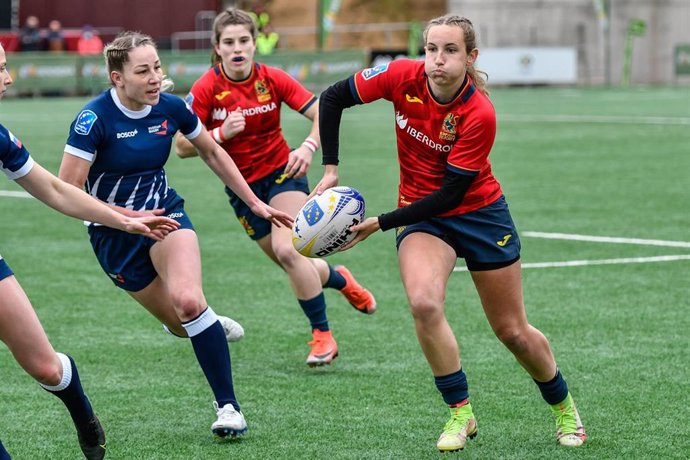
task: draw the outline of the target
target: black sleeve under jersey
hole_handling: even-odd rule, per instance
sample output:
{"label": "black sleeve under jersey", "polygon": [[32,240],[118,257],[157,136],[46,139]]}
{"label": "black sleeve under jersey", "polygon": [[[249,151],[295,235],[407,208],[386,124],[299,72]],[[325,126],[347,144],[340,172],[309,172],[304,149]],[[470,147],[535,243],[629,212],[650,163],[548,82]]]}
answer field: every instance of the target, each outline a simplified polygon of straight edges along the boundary
{"label": "black sleeve under jersey", "polygon": [[426,197],[409,205],[379,216],[379,223],[381,230],[385,231],[397,227],[413,224],[439,215],[451,210],[459,205],[462,201],[467,191],[478,173],[473,173],[467,172],[459,173],[447,169],[440,189],[432,193]]}
{"label": "black sleeve under jersey", "polygon": [[352,89],[354,85],[354,77],[352,76],[347,79],[339,81],[328,88],[320,95],[319,110],[319,131],[322,149],[322,165],[337,165],[339,161],[338,159],[339,145],[339,132],[343,109],[362,103],[356,99]]}

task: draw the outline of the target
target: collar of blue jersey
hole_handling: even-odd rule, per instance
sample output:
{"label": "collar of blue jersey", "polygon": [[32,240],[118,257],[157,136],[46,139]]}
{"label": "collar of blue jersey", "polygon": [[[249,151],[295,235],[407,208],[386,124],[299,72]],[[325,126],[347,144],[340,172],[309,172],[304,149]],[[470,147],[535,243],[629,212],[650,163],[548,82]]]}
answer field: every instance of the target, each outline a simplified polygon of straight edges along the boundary
{"label": "collar of blue jersey", "polygon": [[144,118],[149,115],[152,109],[151,105],[145,105],[144,109],[138,111],[134,111],[124,106],[120,100],[115,88],[110,88],[110,94],[113,101],[120,111],[124,114],[129,118],[134,119],[140,119]]}
{"label": "collar of blue jersey", "polygon": [[476,88],[470,76],[466,73],[464,80],[460,87],[454,96],[447,103],[443,103],[437,100],[434,95],[432,91],[427,76],[427,88],[432,98],[438,103],[443,105],[447,105],[453,103],[462,93],[461,99],[462,103],[467,103],[467,102],[475,92]]}

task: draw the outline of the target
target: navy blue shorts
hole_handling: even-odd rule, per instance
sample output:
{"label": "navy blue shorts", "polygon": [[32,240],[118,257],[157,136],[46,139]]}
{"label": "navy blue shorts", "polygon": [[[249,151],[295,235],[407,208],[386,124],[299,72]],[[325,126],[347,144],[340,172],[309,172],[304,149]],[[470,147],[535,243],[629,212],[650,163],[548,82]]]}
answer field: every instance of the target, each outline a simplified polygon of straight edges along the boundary
{"label": "navy blue shorts", "polygon": [[9,266],[1,256],[0,257],[0,280],[1,280],[8,277],[13,275],[13,272]]}
{"label": "navy blue shorts", "polygon": [[412,225],[396,228],[396,244],[398,248],[405,237],[413,232],[424,232],[440,238],[455,250],[458,258],[464,258],[470,271],[483,271],[497,269],[510,265],[519,260],[521,244],[516,228],[509,211],[505,198],[501,196],[498,200],[478,210],[464,214],[448,217],[432,218]]}
{"label": "navy blue shorts", "polygon": [[[307,177],[305,176],[298,178],[287,178],[283,173],[285,167],[283,166],[267,176],[254,182],[249,185],[258,198],[267,203],[274,197],[281,193],[291,191],[299,191],[309,195],[309,187]],[[248,236],[253,240],[258,240],[270,234],[272,222],[255,215],[245,203],[230,189],[226,186],[225,191],[239,221],[244,228]]]}
{"label": "navy blue shorts", "polygon": [[[137,292],[149,285],[158,275],[154,267],[149,254],[150,248],[157,242],[145,236],[133,234],[103,226],[92,226],[88,230],[92,246],[96,256],[102,268],[116,286],[131,292]],[[184,209],[184,201],[181,197],[177,196],[165,206],[167,217],[174,219],[180,223],[180,228],[193,229],[192,223]]]}

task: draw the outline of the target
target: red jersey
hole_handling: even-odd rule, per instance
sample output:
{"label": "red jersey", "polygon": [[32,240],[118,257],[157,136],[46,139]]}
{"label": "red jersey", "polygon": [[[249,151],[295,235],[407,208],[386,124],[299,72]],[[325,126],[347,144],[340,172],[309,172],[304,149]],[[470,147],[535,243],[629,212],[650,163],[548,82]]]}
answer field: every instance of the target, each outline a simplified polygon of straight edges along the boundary
{"label": "red jersey", "polygon": [[441,187],[446,169],[474,171],[478,173],[460,205],[441,215],[448,216],[467,213],[492,203],[502,195],[500,185],[492,174],[488,157],[494,141],[496,129],[496,118],[493,106],[489,99],[476,88],[469,75],[456,98],[446,104],[437,103],[430,93],[422,61],[402,59],[372,68],[365,69],[355,74],[354,80],[357,96],[364,104],[382,98],[392,102],[395,110],[396,131],[400,176],[398,207],[406,206],[429,195]]}
{"label": "red jersey", "polygon": [[250,76],[242,81],[231,81],[224,72],[220,63],[210,69],[195,82],[186,100],[199,117],[208,130],[221,126],[229,112],[241,107],[246,123],[245,129],[221,145],[229,153],[247,182],[252,183],[268,175],[287,163],[290,149],[282,133],[280,122],[281,104],[284,102],[294,110],[303,113],[317,100],[315,96],[284,71],[258,63],[253,66]]}

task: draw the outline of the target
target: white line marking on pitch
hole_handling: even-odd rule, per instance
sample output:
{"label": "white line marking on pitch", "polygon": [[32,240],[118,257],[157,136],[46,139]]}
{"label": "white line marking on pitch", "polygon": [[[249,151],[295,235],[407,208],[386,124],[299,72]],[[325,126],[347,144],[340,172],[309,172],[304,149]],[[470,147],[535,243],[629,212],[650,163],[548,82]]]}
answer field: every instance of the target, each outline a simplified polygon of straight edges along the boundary
{"label": "white line marking on pitch", "polygon": [[33,198],[30,194],[24,191],[8,191],[0,190],[0,196],[10,197],[23,198]]}
{"label": "white line marking on pitch", "polygon": [[526,231],[519,234],[522,236],[549,239],[554,239],[580,241],[595,242],[622,244],[630,244],[652,246],[674,247],[685,248],[690,248],[690,242],[647,239],[628,238],[595,236],[571,234],[538,232]]}
{"label": "white line marking on pitch", "polygon": [[[690,254],[686,255],[674,255],[660,256],[610,259],[590,260],[579,260],[552,262],[526,263],[522,264],[522,268],[542,268],[565,267],[600,265],[625,264],[644,263],[665,262],[683,260],[690,260]],[[453,272],[464,272],[468,271],[466,267],[455,267]]]}
{"label": "white line marking on pitch", "polygon": [[586,123],[602,123],[625,124],[673,125],[690,125],[690,118],[684,117],[633,116],[618,116],[596,115],[537,115],[515,114],[504,113],[498,115],[499,121],[520,122],[537,122],[542,123],[546,122],[557,123],[569,123],[573,122]]}
{"label": "white line marking on pitch", "polygon": [[[526,231],[521,233],[521,236],[538,238],[607,243],[620,244],[629,244],[651,246],[690,248],[690,242],[632,238],[610,237],[570,234]],[[565,267],[620,264],[645,263],[666,262],[684,260],[690,260],[690,254],[688,255],[673,255],[627,258],[588,260],[576,260],[568,261],[548,262],[526,263],[522,264],[522,268],[542,268]],[[467,267],[455,267],[453,272],[467,272]]]}

